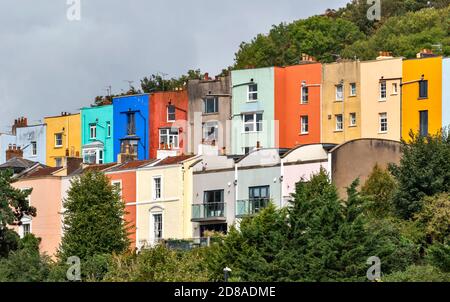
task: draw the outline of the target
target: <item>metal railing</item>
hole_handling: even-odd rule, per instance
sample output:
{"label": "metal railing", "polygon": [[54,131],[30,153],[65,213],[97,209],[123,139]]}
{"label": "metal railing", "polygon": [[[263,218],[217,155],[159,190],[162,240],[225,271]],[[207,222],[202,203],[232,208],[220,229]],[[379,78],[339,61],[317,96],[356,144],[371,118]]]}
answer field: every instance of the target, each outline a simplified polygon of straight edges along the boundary
{"label": "metal railing", "polygon": [[192,207],[192,220],[209,220],[215,218],[223,218],[223,220],[226,216],[225,212],[226,208],[226,206],[224,202],[220,202],[216,203],[211,203],[193,204]]}
{"label": "metal railing", "polygon": [[241,217],[256,214],[269,205],[271,199],[267,198],[257,198],[255,199],[241,200],[237,200],[236,203],[236,217]]}

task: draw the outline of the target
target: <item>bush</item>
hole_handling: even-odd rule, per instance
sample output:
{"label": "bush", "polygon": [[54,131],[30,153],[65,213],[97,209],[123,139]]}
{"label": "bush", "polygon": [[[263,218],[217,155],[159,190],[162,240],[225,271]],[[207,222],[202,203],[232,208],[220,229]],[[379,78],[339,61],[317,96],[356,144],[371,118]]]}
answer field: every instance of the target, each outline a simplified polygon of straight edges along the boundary
{"label": "bush", "polygon": [[383,281],[388,282],[450,282],[450,273],[445,273],[433,266],[427,265],[421,266],[413,265],[409,267],[405,271],[393,273],[382,278]]}

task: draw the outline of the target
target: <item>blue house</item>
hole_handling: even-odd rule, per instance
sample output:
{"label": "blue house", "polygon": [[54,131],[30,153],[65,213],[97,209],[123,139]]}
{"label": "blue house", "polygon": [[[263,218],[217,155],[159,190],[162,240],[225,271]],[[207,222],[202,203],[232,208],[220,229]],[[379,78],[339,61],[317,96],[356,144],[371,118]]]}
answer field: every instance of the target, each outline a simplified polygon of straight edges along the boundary
{"label": "blue house", "polygon": [[144,160],[149,158],[149,108],[150,94],[141,94],[139,95],[133,95],[117,97],[113,98],[113,113],[114,127],[113,131],[114,143],[114,158],[117,159],[119,154],[129,154],[138,159],[139,160]]}

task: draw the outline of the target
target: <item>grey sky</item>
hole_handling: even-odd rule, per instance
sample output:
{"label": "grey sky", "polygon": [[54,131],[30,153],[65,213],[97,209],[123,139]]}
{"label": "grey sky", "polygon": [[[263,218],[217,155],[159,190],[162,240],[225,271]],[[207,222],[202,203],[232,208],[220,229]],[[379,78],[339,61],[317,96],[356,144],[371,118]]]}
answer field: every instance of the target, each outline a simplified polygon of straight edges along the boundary
{"label": "grey sky", "polygon": [[234,55],[242,41],[248,41],[257,34],[268,32],[272,24],[299,19],[324,12],[326,8],[337,8],[343,6],[348,0],[189,0],[81,0],[81,20],[69,22],[66,17],[67,5],[65,0],[0,0],[0,131],[6,131],[16,116],[27,116],[31,122],[37,122],[46,116],[58,114],[62,111],[75,112],[81,107],[89,105],[95,96],[106,94],[106,86],[111,84],[113,93],[120,93],[122,89],[127,90],[128,84],[123,80],[133,80],[138,88],[140,78],[161,71],[174,77],[196,67],[213,75],[233,63]]}

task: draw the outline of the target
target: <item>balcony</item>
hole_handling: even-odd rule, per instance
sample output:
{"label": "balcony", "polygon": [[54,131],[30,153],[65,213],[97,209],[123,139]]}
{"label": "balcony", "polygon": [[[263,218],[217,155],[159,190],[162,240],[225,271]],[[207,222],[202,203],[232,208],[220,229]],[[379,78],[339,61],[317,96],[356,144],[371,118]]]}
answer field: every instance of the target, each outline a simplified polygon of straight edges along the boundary
{"label": "balcony", "polygon": [[220,202],[218,203],[214,203],[192,204],[192,217],[191,222],[221,221],[226,221],[226,216],[225,211],[226,207],[224,202]]}
{"label": "balcony", "polygon": [[270,198],[260,198],[256,199],[240,200],[236,201],[236,217],[240,218],[241,217],[247,216],[254,215],[258,213],[263,209],[268,206],[270,202]]}

